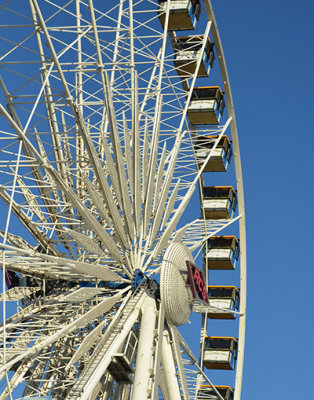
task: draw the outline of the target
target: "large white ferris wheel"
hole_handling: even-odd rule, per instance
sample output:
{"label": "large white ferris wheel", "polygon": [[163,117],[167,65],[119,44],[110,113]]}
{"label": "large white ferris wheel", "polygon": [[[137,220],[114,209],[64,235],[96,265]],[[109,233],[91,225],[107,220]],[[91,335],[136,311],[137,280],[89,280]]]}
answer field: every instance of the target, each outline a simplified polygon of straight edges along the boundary
{"label": "large white ferris wheel", "polygon": [[2,323],[0,329],[0,399],[170,399],[240,399],[243,364],[246,298],[245,224],[242,179],[235,115],[222,47],[210,0],[0,0],[0,191],[1,211]]}

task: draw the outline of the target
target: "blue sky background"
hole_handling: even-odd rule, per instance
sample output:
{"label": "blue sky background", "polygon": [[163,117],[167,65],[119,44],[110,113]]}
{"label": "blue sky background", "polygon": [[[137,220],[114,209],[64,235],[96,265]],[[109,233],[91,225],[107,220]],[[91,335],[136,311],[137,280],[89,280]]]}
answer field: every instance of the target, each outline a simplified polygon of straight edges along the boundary
{"label": "blue sky background", "polygon": [[248,264],[248,298],[247,335],[242,400],[252,400],[310,398],[314,392],[312,339],[314,330],[313,295],[314,268],[312,255],[314,231],[313,226],[313,143],[313,40],[314,2],[310,0],[288,1],[268,0],[261,2],[244,0],[240,1],[212,0],[223,44],[235,104],[240,141],[246,203]]}

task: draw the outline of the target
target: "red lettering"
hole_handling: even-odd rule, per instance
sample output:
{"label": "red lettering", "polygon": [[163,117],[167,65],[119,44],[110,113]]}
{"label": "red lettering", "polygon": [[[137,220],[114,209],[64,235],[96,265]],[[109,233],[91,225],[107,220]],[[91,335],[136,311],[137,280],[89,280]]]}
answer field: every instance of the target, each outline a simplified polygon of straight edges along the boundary
{"label": "red lettering", "polygon": [[199,286],[200,275],[198,269],[195,268],[194,272],[194,276],[193,277],[197,285]]}
{"label": "red lettering", "polygon": [[189,273],[189,279],[195,281],[190,283],[194,299],[196,299],[197,296],[206,302],[208,302],[207,294],[207,290],[203,276],[203,274],[195,265],[188,262],[187,261],[187,266]]}
{"label": "red lettering", "polygon": [[198,288],[201,293],[202,291],[204,286],[203,281],[200,277],[198,284]]}

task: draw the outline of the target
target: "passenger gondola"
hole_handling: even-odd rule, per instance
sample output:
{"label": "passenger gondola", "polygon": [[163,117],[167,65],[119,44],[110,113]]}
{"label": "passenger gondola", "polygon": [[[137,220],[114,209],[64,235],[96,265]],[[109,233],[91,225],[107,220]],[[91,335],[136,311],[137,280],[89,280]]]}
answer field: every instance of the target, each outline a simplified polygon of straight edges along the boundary
{"label": "passenger gondola", "polygon": [[[168,27],[168,31],[189,30],[193,30],[200,16],[201,10],[201,5],[200,0],[171,0],[170,3]],[[158,14],[161,24],[164,29],[165,25],[167,0],[158,0],[159,3]]]}
{"label": "passenger gondola", "polygon": [[205,219],[228,219],[232,218],[237,206],[237,200],[236,193],[232,186],[214,186],[210,187],[203,187],[203,198],[204,204],[203,203],[204,214]]}
{"label": "passenger gondola", "polygon": [[190,123],[194,125],[217,125],[222,117],[225,107],[224,96],[219,86],[212,86],[208,87],[197,87],[193,89],[192,95],[190,103],[188,107],[187,113]]}
{"label": "passenger gondola", "polygon": [[211,155],[204,168],[204,172],[226,172],[227,169],[232,157],[232,149],[230,141],[228,136],[224,135],[221,137],[217,145],[214,150],[212,150],[217,140],[218,136],[203,136],[199,135],[194,138],[194,147],[197,161],[199,168],[200,168],[211,151]]}
{"label": "passenger gondola", "polygon": [[233,286],[208,286],[208,290],[209,310],[207,314],[208,318],[213,319],[235,319],[236,315],[233,311],[238,311],[239,307],[239,291],[237,287]]}
{"label": "passenger gondola", "polygon": [[237,354],[237,340],[232,337],[219,337],[211,336],[205,338],[204,349],[204,364],[207,369],[228,370],[234,370]]}
{"label": "passenger gondola", "polygon": [[[234,392],[232,388],[229,386],[222,386],[215,385],[214,388],[212,386],[208,385],[201,385],[198,393],[197,400],[220,400],[222,399],[218,396],[220,395],[224,400],[233,400],[234,395],[233,397]],[[218,391],[219,395],[217,393]]]}
{"label": "passenger gondola", "polygon": [[239,257],[240,247],[238,239],[234,236],[213,236],[208,239],[207,243],[206,262],[208,269],[213,270],[223,270],[227,269],[231,270],[235,269],[236,262]]}
{"label": "passenger gondola", "polygon": [[203,44],[204,36],[186,36],[182,37],[176,37],[174,46],[175,50],[175,57],[174,62],[177,72],[180,76],[185,75],[194,74],[197,64],[199,57],[201,57],[201,61],[197,76],[200,77],[208,77],[209,72],[213,65],[215,57],[214,52],[214,46],[211,41],[209,37],[207,37],[204,51],[202,54],[202,48]]}

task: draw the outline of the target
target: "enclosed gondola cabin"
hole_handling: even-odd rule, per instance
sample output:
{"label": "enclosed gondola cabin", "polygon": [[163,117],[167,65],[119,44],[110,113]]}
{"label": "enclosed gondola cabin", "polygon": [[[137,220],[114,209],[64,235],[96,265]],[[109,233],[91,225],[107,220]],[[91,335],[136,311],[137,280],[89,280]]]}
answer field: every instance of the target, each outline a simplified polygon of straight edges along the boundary
{"label": "enclosed gondola cabin", "polygon": [[198,59],[201,57],[200,65],[197,76],[200,77],[207,77],[209,74],[210,68],[212,68],[215,56],[214,55],[214,46],[211,42],[209,37],[206,38],[206,42],[204,51],[202,54],[202,48],[203,44],[204,36],[187,36],[183,37],[175,37],[175,57],[174,62],[177,72],[179,76],[185,75],[194,74],[197,64]]}
{"label": "enclosed gondola cabin", "polygon": [[210,187],[203,187],[203,205],[204,217],[207,219],[231,219],[236,209],[237,204],[237,200],[236,193],[232,186],[214,186]]}
{"label": "enclosed gondola cabin", "polygon": [[197,87],[193,89],[192,95],[190,103],[188,107],[187,113],[189,120],[192,125],[217,125],[220,120],[225,108],[224,96],[219,86],[213,86],[209,87]]}
{"label": "enclosed gondola cabin", "polygon": [[234,392],[232,388],[229,386],[222,386],[215,385],[213,390],[213,387],[209,385],[201,385],[198,393],[197,400],[221,400],[221,398],[217,395],[217,391],[219,393],[221,397],[225,400],[233,400],[234,396],[233,397]]}
{"label": "enclosed gondola cabin", "polygon": [[209,337],[205,337],[204,348],[204,364],[207,369],[230,370],[234,369],[237,356],[237,340],[232,337],[217,337],[211,336]]}
{"label": "enclosed gondola cabin", "polygon": [[208,286],[208,290],[209,310],[207,314],[208,318],[213,319],[235,319],[236,315],[233,311],[238,311],[239,307],[239,290],[234,286]]}
{"label": "enclosed gondola cabin", "polygon": [[[168,31],[190,30],[194,29],[195,26],[200,16],[201,11],[201,7],[200,0],[170,0],[169,9]],[[165,28],[167,0],[158,0],[159,3],[158,14],[162,27]]]}
{"label": "enclosed gondola cabin", "polygon": [[217,135],[208,137],[200,135],[194,138],[194,147],[198,166],[201,167],[208,156],[210,152],[211,155],[204,168],[204,172],[226,172],[228,166],[232,157],[232,147],[228,136],[224,135],[221,137],[216,147],[213,149],[215,145],[218,138]]}
{"label": "enclosed gondola cabin", "polygon": [[206,261],[208,269],[213,270],[231,270],[235,269],[236,261],[238,260],[240,248],[238,239],[234,236],[213,236],[208,239],[207,244],[206,256]]}

